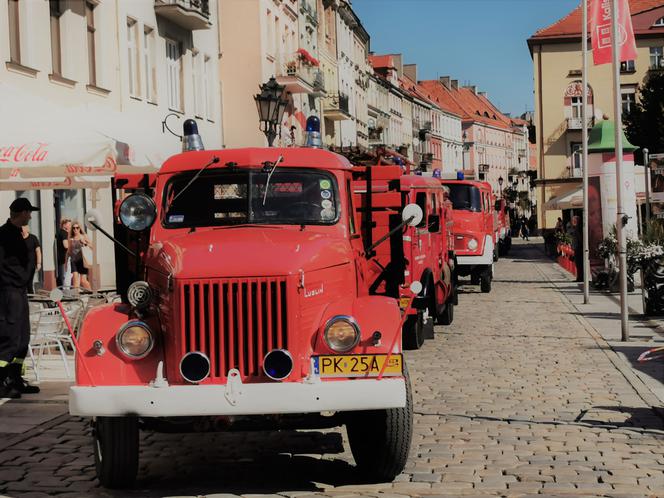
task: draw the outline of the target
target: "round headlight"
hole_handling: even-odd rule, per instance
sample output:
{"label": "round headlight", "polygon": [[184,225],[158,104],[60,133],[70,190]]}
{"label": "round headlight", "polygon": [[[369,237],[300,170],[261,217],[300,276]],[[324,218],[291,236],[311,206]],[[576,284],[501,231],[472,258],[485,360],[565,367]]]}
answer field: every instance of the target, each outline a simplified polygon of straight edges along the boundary
{"label": "round headlight", "polygon": [[156,218],[156,207],[152,198],[144,194],[132,194],[125,199],[120,206],[119,213],[120,220],[124,226],[133,231],[142,231],[152,226]]}
{"label": "round headlight", "polygon": [[468,241],[468,249],[472,250],[476,250],[478,246],[478,243],[476,239],[472,238]]}
{"label": "round headlight", "polygon": [[154,341],[152,334],[147,324],[139,321],[132,321],[123,325],[116,335],[116,343],[121,352],[132,359],[138,359],[143,358],[149,354],[153,347]]}
{"label": "round headlight", "polygon": [[327,344],[332,350],[339,352],[345,352],[350,350],[358,344],[360,339],[360,330],[358,324],[351,316],[340,316],[330,318],[324,327],[324,337]]}
{"label": "round headlight", "polygon": [[144,281],[136,281],[129,286],[127,292],[127,300],[134,308],[143,309],[149,305],[153,298],[153,292],[148,283]]}

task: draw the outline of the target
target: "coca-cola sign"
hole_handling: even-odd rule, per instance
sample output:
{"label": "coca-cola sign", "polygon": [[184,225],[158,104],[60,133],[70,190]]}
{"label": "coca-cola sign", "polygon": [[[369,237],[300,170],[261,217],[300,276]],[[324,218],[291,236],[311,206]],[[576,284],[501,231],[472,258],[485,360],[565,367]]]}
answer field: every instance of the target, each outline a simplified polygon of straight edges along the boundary
{"label": "coca-cola sign", "polygon": [[47,159],[49,152],[48,148],[50,144],[43,142],[36,142],[32,143],[28,143],[4,145],[0,145],[0,162],[5,163],[9,162],[18,163],[42,163]]}

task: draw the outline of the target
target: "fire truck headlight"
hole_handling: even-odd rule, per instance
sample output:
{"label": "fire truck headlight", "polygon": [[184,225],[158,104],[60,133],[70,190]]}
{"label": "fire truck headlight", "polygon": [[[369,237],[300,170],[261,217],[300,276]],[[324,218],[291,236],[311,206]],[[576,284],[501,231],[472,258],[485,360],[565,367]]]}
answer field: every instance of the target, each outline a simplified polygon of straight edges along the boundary
{"label": "fire truck headlight", "polygon": [[360,329],[355,319],[349,316],[341,315],[330,318],[327,322],[324,329],[324,338],[328,346],[333,350],[339,352],[346,352],[352,349],[359,343],[360,337]]}
{"label": "fire truck headlight", "polygon": [[152,333],[148,325],[143,322],[137,321],[130,321],[122,326],[116,335],[116,344],[122,353],[131,359],[140,359],[146,357],[150,352],[154,345],[154,341]]}
{"label": "fire truck headlight", "polygon": [[476,250],[478,246],[478,242],[475,238],[471,238],[468,242],[468,249],[472,250]]}
{"label": "fire truck headlight", "polygon": [[152,198],[144,194],[132,194],[125,199],[120,206],[119,211],[120,220],[124,226],[133,231],[142,231],[151,227],[156,218],[156,207]]}

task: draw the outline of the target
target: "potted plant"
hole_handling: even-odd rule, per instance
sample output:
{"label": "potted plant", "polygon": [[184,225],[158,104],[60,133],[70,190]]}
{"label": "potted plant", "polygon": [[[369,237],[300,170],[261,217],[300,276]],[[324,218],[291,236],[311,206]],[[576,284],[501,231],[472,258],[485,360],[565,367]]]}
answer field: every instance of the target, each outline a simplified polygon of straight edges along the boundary
{"label": "potted plant", "polygon": [[639,265],[641,270],[642,294],[642,298],[644,314],[649,315],[664,314],[664,227],[661,220],[655,219],[646,223],[643,232],[643,242],[639,261]]}

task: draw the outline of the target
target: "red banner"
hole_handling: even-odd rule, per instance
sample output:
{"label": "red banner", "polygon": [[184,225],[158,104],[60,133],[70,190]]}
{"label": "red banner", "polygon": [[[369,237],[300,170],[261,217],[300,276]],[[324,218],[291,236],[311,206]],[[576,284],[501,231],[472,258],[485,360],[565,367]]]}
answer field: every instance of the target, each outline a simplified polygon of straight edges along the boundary
{"label": "red banner", "polygon": [[[612,0],[590,0],[590,19],[594,65],[612,63]],[[619,61],[635,60],[637,56],[636,46],[628,0],[614,0],[618,5],[618,42],[620,53]]]}

